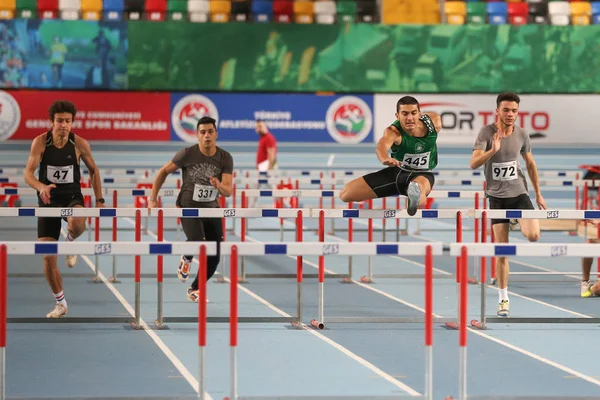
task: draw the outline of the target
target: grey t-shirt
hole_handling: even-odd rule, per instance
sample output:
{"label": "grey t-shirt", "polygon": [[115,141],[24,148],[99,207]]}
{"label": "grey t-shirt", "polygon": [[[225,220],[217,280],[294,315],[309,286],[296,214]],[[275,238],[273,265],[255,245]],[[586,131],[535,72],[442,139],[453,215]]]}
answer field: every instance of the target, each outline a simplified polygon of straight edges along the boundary
{"label": "grey t-shirt", "polygon": [[[519,127],[515,126],[513,133],[508,137],[503,139],[501,145],[500,150],[484,164],[484,174],[486,179],[487,185],[486,193],[490,196],[501,198],[513,198],[523,194],[528,194],[528,191],[526,179],[520,167],[520,154],[531,152],[530,138],[526,131]],[[497,130],[496,124],[490,124],[481,128],[472,150],[482,150],[487,151],[492,148],[493,137]]]}
{"label": "grey t-shirt", "polygon": [[184,208],[219,208],[218,200],[219,194],[217,190],[210,184],[210,178],[215,177],[222,181],[222,174],[232,174],[233,170],[233,160],[231,155],[226,151],[218,147],[215,154],[210,157],[202,154],[197,144],[183,149],[177,152],[171,161],[177,166],[182,169],[183,175],[181,190],[177,200],[177,205]]}

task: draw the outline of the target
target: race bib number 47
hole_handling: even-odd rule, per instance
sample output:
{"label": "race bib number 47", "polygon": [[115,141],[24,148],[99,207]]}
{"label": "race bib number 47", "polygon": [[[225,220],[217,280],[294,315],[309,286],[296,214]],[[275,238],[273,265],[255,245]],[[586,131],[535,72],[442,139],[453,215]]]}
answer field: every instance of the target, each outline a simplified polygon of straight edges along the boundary
{"label": "race bib number 47", "polygon": [[425,153],[413,154],[405,154],[402,162],[404,166],[415,169],[429,169],[430,152]]}
{"label": "race bib number 47", "polygon": [[58,167],[47,165],[47,179],[51,182],[57,184],[66,184],[74,182],[74,170],[72,165],[66,166],[62,166]]}
{"label": "race bib number 47", "polygon": [[215,201],[218,193],[217,189],[212,186],[195,184],[193,194],[193,200],[197,202],[208,202]]}
{"label": "race bib number 47", "polygon": [[494,180],[501,181],[507,181],[514,180],[518,179],[517,168],[517,161],[509,161],[511,162],[496,163],[492,163],[492,176]]}

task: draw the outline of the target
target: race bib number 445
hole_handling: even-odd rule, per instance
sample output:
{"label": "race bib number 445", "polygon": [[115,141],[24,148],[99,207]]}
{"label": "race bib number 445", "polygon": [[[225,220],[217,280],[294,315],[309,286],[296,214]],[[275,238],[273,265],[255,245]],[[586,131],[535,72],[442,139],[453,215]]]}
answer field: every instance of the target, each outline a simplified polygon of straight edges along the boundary
{"label": "race bib number 445", "polygon": [[47,177],[48,181],[57,184],[66,184],[74,182],[74,170],[72,165],[66,166],[61,166],[57,167],[48,165],[47,168]]}
{"label": "race bib number 445", "polygon": [[496,163],[492,163],[492,176],[494,180],[503,181],[507,181],[514,180],[518,179],[517,168],[517,161],[509,161],[511,162]]}
{"label": "race bib number 445", "polygon": [[405,154],[402,163],[407,167],[415,169],[429,169],[430,152],[425,153],[413,154]]}
{"label": "race bib number 445", "polygon": [[217,189],[212,186],[195,184],[193,194],[193,200],[197,202],[208,202],[215,201],[218,193]]}

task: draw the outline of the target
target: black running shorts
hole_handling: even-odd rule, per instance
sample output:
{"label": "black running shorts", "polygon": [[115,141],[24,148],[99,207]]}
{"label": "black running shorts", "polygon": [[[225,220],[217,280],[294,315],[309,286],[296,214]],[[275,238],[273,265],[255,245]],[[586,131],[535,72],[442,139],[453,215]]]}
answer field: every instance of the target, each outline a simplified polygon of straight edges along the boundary
{"label": "black running shorts", "polygon": [[[534,208],[529,196],[525,194],[518,195],[520,196],[509,198],[499,198],[491,196],[487,196],[489,199],[489,209],[512,210],[533,210]],[[491,221],[492,225],[500,223],[509,223],[509,219],[492,219]]]}
{"label": "black running shorts", "polygon": [[410,171],[404,170],[398,167],[388,167],[381,170],[363,176],[366,182],[379,198],[391,196],[402,195],[406,196],[406,191],[409,183],[417,177],[422,176],[426,177],[430,184],[431,188],[433,188],[435,181],[434,175],[430,172]]}
{"label": "black running shorts", "polygon": [[[46,237],[50,237],[58,240],[60,236],[61,226],[63,218],[66,222],[66,218],[56,217],[38,217],[38,238]],[[51,204],[45,204],[39,199],[38,203],[40,207],[71,208],[77,206],[84,206],[84,199],[82,193],[73,193],[75,194],[59,195],[60,196],[51,195]]]}

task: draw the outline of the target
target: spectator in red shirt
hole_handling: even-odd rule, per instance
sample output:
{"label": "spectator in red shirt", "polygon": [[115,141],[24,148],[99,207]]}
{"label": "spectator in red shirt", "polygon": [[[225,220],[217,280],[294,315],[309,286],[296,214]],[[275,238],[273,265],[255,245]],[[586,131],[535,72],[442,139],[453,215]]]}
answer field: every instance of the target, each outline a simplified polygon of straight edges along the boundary
{"label": "spectator in red shirt", "polygon": [[274,136],[269,131],[266,124],[263,120],[257,120],[255,129],[260,138],[258,143],[256,163],[258,170],[262,172],[269,170],[275,169],[277,165],[276,157],[277,153],[277,142]]}

